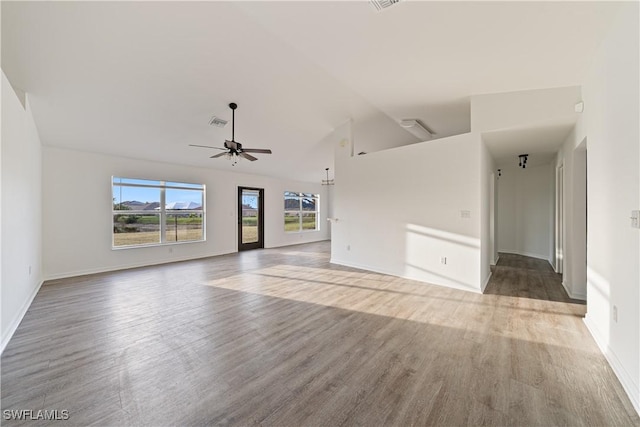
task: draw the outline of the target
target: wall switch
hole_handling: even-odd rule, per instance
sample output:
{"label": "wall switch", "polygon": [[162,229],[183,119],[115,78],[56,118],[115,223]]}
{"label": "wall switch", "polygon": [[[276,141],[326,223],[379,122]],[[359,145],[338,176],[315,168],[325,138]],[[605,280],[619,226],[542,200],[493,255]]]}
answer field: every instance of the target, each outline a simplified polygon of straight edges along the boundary
{"label": "wall switch", "polygon": [[631,227],[634,228],[640,228],[640,210],[633,210],[631,213]]}
{"label": "wall switch", "polygon": [[616,322],[617,324],[618,318],[618,311],[617,306],[614,305],[613,308],[612,313],[614,322]]}
{"label": "wall switch", "polygon": [[460,210],[461,218],[466,219],[470,219],[471,217],[471,212],[468,210]]}

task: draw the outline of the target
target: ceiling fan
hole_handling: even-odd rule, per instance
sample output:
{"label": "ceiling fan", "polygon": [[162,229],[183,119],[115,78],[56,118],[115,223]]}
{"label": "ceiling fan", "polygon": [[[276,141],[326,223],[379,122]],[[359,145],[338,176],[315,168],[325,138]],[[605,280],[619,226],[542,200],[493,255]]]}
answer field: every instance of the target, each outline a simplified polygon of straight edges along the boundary
{"label": "ceiling fan", "polygon": [[270,149],[261,149],[243,148],[242,144],[235,141],[234,135],[235,131],[234,121],[235,117],[235,111],[237,108],[237,103],[230,103],[229,107],[232,111],[232,140],[225,140],[224,144],[224,148],[192,144],[189,144],[190,146],[197,147],[214,149],[223,150],[224,152],[211,156],[210,158],[217,158],[225,156],[230,159],[233,159],[233,165],[236,164],[239,157],[245,158],[250,161],[254,161],[259,159],[247,153],[273,154]]}

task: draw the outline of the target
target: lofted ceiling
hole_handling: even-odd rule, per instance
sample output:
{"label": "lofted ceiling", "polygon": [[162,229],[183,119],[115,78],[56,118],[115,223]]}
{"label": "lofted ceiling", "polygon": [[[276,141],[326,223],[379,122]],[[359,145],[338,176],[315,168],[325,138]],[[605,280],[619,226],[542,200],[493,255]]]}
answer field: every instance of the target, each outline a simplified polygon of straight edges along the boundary
{"label": "lofted ceiling", "polygon": [[[2,68],[14,86],[27,92],[43,144],[130,157],[318,182],[324,178],[325,167],[333,167],[333,148],[325,137],[346,121],[383,123],[388,128],[389,147],[418,141],[395,123],[403,118],[418,118],[441,137],[470,131],[469,96],[475,94],[580,85],[591,58],[618,11],[619,4],[611,2],[435,2],[405,1],[378,13],[366,2],[2,2]],[[262,155],[257,163],[242,162],[234,167],[224,160],[207,158],[216,152],[191,147],[187,144],[218,145],[231,136],[230,125],[222,129],[207,124],[212,114],[230,120],[229,102],[237,102],[236,139],[248,147],[273,149],[273,156]],[[531,129],[487,136],[493,147],[519,140],[518,150],[524,150]],[[538,132],[569,133],[561,124],[546,124]],[[367,140],[357,142],[358,150],[367,151]]]}

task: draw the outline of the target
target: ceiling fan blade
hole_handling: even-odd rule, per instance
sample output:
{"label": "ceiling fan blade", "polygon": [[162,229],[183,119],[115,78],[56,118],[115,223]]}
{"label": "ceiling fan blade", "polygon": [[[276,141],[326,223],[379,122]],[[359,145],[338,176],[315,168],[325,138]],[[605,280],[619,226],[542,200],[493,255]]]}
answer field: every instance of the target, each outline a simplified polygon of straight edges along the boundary
{"label": "ceiling fan blade", "polygon": [[237,154],[242,157],[251,161],[254,161],[259,160],[255,157],[250,155],[243,151]]}
{"label": "ceiling fan blade", "polygon": [[224,156],[228,154],[229,153],[225,151],[225,152],[214,155],[209,158],[218,158]]}
{"label": "ceiling fan blade", "polygon": [[272,154],[272,151],[269,149],[259,149],[243,148],[242,150],[243,152],[256,153],[268,154]]}
{"label": "ceiling fan blade", "polygon": [[189,144],[189,146],[195,147],[208,148],[212,149],[225,150],[225,148],[216,147],[200,145],[193,144]]}

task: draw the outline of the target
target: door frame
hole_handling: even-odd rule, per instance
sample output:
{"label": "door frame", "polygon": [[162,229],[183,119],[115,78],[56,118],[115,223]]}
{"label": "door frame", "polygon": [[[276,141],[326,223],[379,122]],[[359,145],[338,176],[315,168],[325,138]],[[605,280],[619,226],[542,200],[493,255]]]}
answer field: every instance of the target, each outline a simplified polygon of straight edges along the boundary
{"label": "door frame", "polygon": [[[237,209],[238,232],[238,251],[250,250],[255,249],[260,249],[264,248],[264,188],[247,187],[239,186],[238,189],[237,203],[238,211]],[[258,208],[258,241],[251,243],[242,243],[242,198],[243,190],[247,190],[258,191],[259,195]]]}
{"label": "door frame", "polygon": [[564,194],[564,165],[560,164],[556,169],[556,237],[556,255],[555,259],[556,263],[555,270],[557,274],[564,274],[565,250],[565,217]]}

